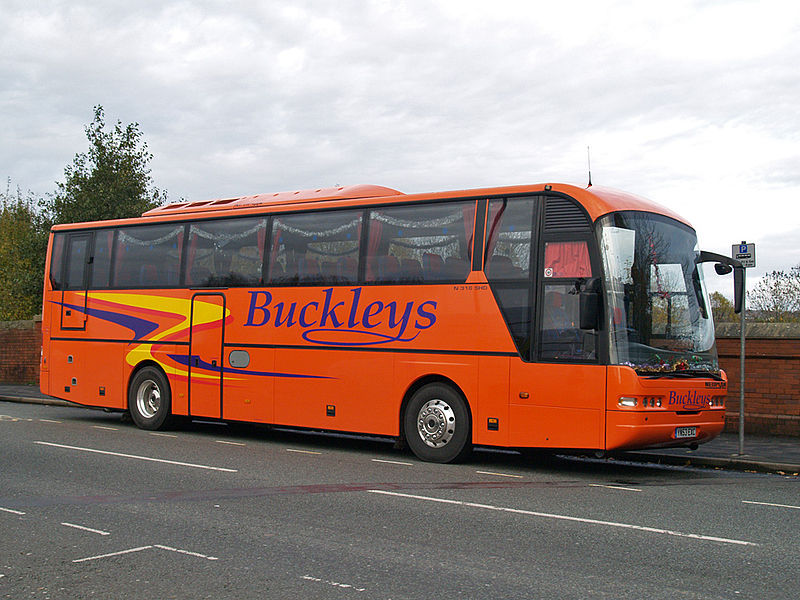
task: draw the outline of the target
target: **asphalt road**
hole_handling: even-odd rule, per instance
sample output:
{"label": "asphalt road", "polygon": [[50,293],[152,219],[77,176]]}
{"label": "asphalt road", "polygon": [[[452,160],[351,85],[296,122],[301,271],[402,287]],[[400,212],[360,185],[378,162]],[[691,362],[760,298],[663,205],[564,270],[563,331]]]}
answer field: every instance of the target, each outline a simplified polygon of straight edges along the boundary
{"label": "asphalt road", "polygon": [[0,402],[0,598],[396,598],[800,598],[800,482],[798,478],[582,459],[531,460],[512,453],[478,451],[470,463],[455,465],[424,464],[386,441],[190,422],[168,432],[143,432],[114,414],[73,408]]}

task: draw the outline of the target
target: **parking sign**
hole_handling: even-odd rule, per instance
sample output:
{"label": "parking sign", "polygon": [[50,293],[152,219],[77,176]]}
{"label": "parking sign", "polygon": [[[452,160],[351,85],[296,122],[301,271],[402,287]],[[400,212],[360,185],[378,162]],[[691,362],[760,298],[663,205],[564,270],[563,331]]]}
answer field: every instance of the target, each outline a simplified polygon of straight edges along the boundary
{"label": "parking sign", "polygon": [[754,268],[756,265],[756,252],[754,243],[749,244],[745,242],[732,245],[732,258],[740,261],[745,268]]}

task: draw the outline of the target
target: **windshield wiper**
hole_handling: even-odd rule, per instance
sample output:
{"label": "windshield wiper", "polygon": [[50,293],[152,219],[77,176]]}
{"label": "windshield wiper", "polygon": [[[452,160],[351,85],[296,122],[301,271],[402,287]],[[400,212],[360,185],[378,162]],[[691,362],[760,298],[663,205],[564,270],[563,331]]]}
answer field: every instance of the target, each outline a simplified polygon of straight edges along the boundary
{"label": "windshield wiper", "polygon": [[717,373],[702,370],[692,369],[688,369],[686,370],[653,373],[643,372],[636,372],[641,376],[654,379],[661,378],[708,378],[723,382],[723,378]]}

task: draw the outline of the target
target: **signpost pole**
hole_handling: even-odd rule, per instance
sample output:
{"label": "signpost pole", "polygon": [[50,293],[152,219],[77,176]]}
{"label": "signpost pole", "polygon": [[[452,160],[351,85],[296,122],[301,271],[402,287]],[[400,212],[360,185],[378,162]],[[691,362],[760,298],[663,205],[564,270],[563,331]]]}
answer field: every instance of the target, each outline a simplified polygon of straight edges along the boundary
{"label": "signpost pole", "polygon": [[743,289],[741,310],[740,317],[740,387],[739,410],[739,423],[738,427],[739,441],[739,455],[744,455],[744,433],[745,411],[745,336],[746,314],[746,269],[756,267],[756,251],[755,244],[748,244],[745,240],[740,243],[732,245],[732,257],[740,261],[743,267],[742,272],[742,281]]}
{"label": "signpost pole", "polygon": [[[739,440],[739,455],[744,455],[744,445],[745,399],[745,334],[746,312],[746,292],[742,298],[742,309],[740,315],[740,386],[739,409],[738,442]],[[743,269],[742,277],[744,290],[746,290],[746,269]]]}

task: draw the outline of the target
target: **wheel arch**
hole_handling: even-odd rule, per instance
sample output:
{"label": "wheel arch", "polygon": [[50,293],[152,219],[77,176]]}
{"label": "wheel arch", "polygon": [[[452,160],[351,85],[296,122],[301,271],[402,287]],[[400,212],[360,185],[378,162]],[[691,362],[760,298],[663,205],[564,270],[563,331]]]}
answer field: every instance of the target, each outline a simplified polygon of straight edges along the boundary
{"label": "wheel arch", "polygon": [[466,395],[461,387],[451,378],[438,374],[429,374],[420,377],[413,382],[407,389],[403,397],[398,415],[399,425],[399,431],[398,442],[403,443],[405,439],[404,417],[408,403],[417,391],[428,384],[439,383],[449,386],[460,395],[466,407],[469,418],[470,434],[470,441],[473,436],[473,419],[472,408]]}
{"label": "wheel arch", "polygon": [[160,371],[165,378],[168,386],[170,386],[170,393],[172,390],[172,384],[168,375],[163,366],[156,361],[151,359],[145,359],[136,364],[131,370],[128,376],[126,386],[126,395],[130,393],[130,387],[133,380],[141,370],[147,367],[153,367]]}

